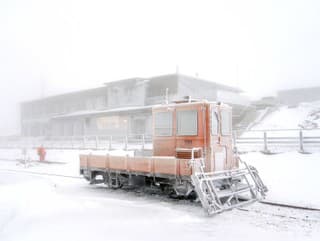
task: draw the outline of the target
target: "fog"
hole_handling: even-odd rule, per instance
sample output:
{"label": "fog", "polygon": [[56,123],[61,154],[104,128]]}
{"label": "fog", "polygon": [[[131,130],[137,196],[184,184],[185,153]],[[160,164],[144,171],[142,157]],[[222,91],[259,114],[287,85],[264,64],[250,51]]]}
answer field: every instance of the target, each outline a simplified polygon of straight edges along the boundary
{"label": "fog", "polygon": [[139,1],[84,1],[58,0],[54,1],[42,0],[1,0],[0,5],[0,73],[1,89],[0,106],[1,110],[0,135],[19,134],[19,102],[76,90],[101,86],[105,82],[134,77],[147,77],[179,71],[181,73],[241,88],[252,98],[273,94],[280,89],[320,85],[320,45],[320,1],[299,1],[280,0],[272,1]]}

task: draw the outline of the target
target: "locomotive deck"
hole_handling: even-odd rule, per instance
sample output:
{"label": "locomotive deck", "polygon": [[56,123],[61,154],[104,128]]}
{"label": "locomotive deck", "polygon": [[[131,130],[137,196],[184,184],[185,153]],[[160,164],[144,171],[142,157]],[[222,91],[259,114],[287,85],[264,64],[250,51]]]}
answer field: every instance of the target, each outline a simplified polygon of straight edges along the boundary
{"label": "locomotive deck", "polygon": [[140,175],[150,177],[162,177],[184,179],[188,179],[192,173],[192,170],[188,159],[178,159],[174,157],[158,156],[143,157],[141,156],[137,157],[125,156],[116,156],[104,155],[106,156],[88,154],[90,155],[80,155],[80,174],[88,175],[87,171],[90,170],[90,172],[115,173],[120,173],[134,175]]}

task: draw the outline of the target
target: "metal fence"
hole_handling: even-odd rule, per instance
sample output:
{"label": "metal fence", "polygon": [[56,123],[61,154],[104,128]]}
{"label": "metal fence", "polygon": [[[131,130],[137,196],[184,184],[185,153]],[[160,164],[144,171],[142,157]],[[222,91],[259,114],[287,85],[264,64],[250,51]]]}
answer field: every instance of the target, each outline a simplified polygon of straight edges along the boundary
{"label": "metal fence", "polygon": [[132,135],[122,136],[118,135],[110,136],[63,136],[41,137],[0,137],[0,148],[36,148],[42,146],[48,149],[89,149],[102,150],[109,149],[107,150],[120,149],[128,150],[147,149],[152,149],[152,139],[151,135],[140,134],[142,135]]}
{"label": "metal fence", "polygon": [[234,144],[239,152],[257,151],[261,151],[265,153],[273,153],[296,150],[303,153],[320,151],[320,129],[305,130],[299,129],[279,129],[275,130],[262,130],[246,131],[242,132],[238,131],[234,132]]}
{"label": "metal fence", "polygon": [[[150,150],[153,148],[152,143],[152,135],[140,134],[138,135],[132,135],[122,136],[118,135],[110,136],[66,136],[44,137],[0,137],[0,148],[28,148],[26,149],[36,148],[42,145],[46,148],[51,149],[82,149],[111,150],[115,149],[134,150]],[[320,129],[305,130],[295,129],[283,129],[279,130],[266,130],[244,131],[234,131],[234,145],[239,152],[260,151],[267,153],[273,153],[297,150],[303,153],[312,152],[320,152]]]}

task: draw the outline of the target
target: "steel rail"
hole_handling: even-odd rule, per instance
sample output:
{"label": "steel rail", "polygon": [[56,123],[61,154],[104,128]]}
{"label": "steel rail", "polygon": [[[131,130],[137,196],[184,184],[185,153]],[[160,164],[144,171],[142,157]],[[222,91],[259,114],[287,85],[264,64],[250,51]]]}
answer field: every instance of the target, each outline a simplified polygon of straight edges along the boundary
{"label": "steel rail", "polygon": [[264,200],[262,200],[259,202],[267,205],[276,206],[291,208],[304,210],[315,211],[320,211],[320,208],[306,207],[290,204],[279,203],[277,202],[270,201]]}
{"label": "steel rail", "polygon": [[[0,168],[0,171],[14,172],[19,173],[26,173],[35,175],[46,176],[53,176],[66,178],[83,179],[83,177],[79,176],[65,175],[53,173],[40,172],[32,171],[20,170],[10,169],[6,169]],[[259,202],[266,205],[277,206],[290,208],[303,210],[314,211],[320,211],[320,209],[319,208],[305,207],[296,205],[281,203],[264,200],[260,200]],[[239,210],[248,211],[250,211],[245,208],[238,208]]]}
{"label": "steel rail", "polygon": [[84,179],[82,178],[84,177],[78,176],[65,175],[53,173],[40,172],[30,171],[20,170],[10,169],[6,169],[0,168],[0,171],[14,172],[19,173],[26,173],[36,175],[49,176],[53,176],[67,178]]}

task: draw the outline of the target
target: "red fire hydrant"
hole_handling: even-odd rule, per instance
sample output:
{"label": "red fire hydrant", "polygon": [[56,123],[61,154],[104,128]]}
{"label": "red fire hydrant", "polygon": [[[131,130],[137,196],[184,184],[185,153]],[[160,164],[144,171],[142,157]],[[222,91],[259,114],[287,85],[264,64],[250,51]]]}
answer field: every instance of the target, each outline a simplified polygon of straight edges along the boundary
{"label": "red fire hydrant", "polygon": [[45,160],[46,152],[45,148],[42,146],[41,146],[37,148],[37,153],[39,157],[40,162],[41,161],[44,161]]}

